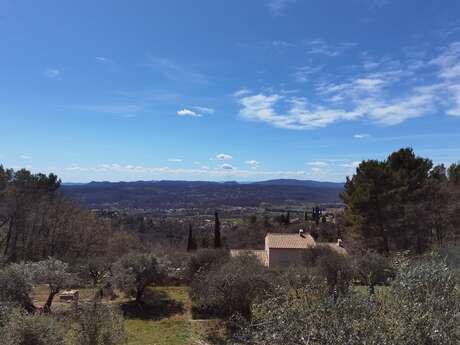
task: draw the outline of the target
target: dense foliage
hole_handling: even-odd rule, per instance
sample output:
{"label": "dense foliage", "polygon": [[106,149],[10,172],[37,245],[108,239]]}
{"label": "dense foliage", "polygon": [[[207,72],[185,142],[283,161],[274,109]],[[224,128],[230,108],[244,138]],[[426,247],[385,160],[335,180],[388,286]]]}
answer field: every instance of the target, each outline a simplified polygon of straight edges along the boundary
{"label": "dense foliage", "polygon": [[433,167],[431,160],[416,156],[412,149],[406,148],[393,153],[384,161],[371,160],[362,162],[357,169],[356,173],[351,179],[347,179],[342,197],[346,205],[346,215],[349,230],[367,246],[387,254],[391,251],[410,249],[420,254],[429,248],[434,244],[443,245],[457,236],[460,228],[460,204],[459,200],[460,190],[457,174],[457,165],[452,165],[447,171],[443,165]]}
{"label": "dense foliage", "polygon": [[427,344],[454,345],[460,341],[460,305],[459,294],[455,287],[456,281],[444,262],[434,259],[412,264],[400,272],[397,278],[389,288],[375,297],[369,298],[365,294],[351,293],[335,298],[325,291],[322,280],[311,280],[303,287],[301,294],[287,294],[285,290],[253,307],[253,320],[249,323],[242,322],[240,330],[234,337],[234,344],[270,344],[274,345],[307,344],[315,345],[370,344],[393,344],[404,345]]}
{"label": "dense foliage", "polygon": [[135,297],[136,301],[140,302],[148,285],[149,285],[161,282],[163,275],[157,259],[153,254],[135,253],[129,253],[124,256],[113,265],[112,270],[113,275],[112,280],[115,286],[134,297]]}

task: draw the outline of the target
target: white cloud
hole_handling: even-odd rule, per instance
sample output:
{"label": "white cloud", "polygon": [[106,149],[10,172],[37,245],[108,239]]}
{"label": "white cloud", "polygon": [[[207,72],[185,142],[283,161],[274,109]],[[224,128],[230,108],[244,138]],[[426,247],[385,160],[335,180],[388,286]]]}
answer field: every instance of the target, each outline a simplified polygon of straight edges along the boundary
{"label": "white cloud", "polygon": [[323,39],[317,38],[312,40],[306,41],[305,42],[309,48],[308,53],[314,55],[324,55],[330,57],[336,57],[342,54],[348,49],[356,46],[357,44],[353,42],[343,42],[339,43],[331,44],[326,43]]}
{"label": "white cloud", "polygon": [[297,67],[293,75],[295,80],[298,82],[302,82],[303,83],[309,81],[309,78],[314,74],[315,74],[320,71],[325,66],[321,65],[318,65],[320,66],[307,66]]}
{"label": "white cloud", "polygon": [[368,134],[356,134],[352,136],[354,137],[352,138],[358,139],[362,139],[370,137],[370,135]]}
{"label": "white cloud", "polygon": [[[402,61],[389,58],[381,59],[370,72],[361,66],[362,71],[350,76],[344,81],[337,82],[329,80],[319,82],[309,96],[287,94],[273,88],[267,88],[262,92],[246,92],[234,95],[241,106],[239,114],[243,119],[266,123],[278,128],[295,129],[312,129],[328,126],[342,121],[363,120],[370,120],[375,123],[386,125],[395,125],[416,117],[439,113],[454,116],[460,116],[460,41],[445,47],[435,58],[409,52],[410,58]],[[306,75],[297,75],[298,81],[308,80]],[[414,54],[424,59],[414,60]]]}
{"label": "white cloud", "polygon": [[293,44],[283,40],[275,40],[271,42],[271,45],[276,48],[287,48],[293,46]]}
{"label": "white cloud", "polygon": [[209,107],[195,106],[191,107],[200,113],[205,114],[212,114],[214,113],[214,109]]}
{"label": "white cloud", "polygon": [[219,153],[221,154],[216,155],[216,159],[218,160],[222,160],[227,161],[234,159],[233,158],[231,155],[223,153]]}
{"label": "white cloud", "polygon": [[[330,109],[320,106],[308,104],[306,100],[302,98],[281,96],[277,94],[270,95],[258,94],[257,95],[247,96],[240,99],[239,102],[243,107],[240,111],[240,116],[248,120],[268,123],[276,127],[290,129],[310,129],[326,126],[341,119],[353,119],[360,116],[359,113],[330,108]],[[283,113],[278,113],[275,107],[281,104],[288,107],[287,111]]]}
{"label": "white cloud", "polygon": [[231,165],[227,163],[225,163],[221,165],[221,169],[228,170],[234,170],[235,168]]}
{"label": "white cloud", "polygon": [[252,169],[258,169],[260,164],[258,161],[254,160],[249,160],[245,161],[245,164],[249,165],[251,168]]}
{"label": "white cloud", "polygon": [[271,13],[275,16],[279,16],[284,14],[286,8],[290,5],[295,4],[297,0],[271,0],[268,2],[268,6]]}
{"label": "white cloud", "polygon": [[329,164],[325,162],[321,161],[314,161],[306,163],[311,166],[322,167],[328,166]]}
{"label": "white cloud", "polygon": [[28,155],[23,154],[19,156],[21,159],[25,160],[29,160],[31,157]]}
{"label": "white cloud", "polygon": [[169,162],[177,163],[182,162],[182,159],[176,158],[169,158],[168,161]]}
{"label": "white cloud", "polygon": [[201,117],[202,115],[195,112],[195,111],[189,109],[183,108],[185,109],[179,110],[175,113],[179,116],[186,116],[197,117]]}
{"label": "white cloud", "polygon": [[111,62],[111,60],[105,57],[97,56],[96,55],[95,59],[100,62],[106,63]]}
{"label": "white cloud", "polygon": [[111,164],[101,164],[91,167],[85,167],[74,164],[63,169],[61,172],[69,174],[78,173],[69,178],[81,176],[81,172],[87,172],[91,179],[115,180],[116,181],[125,180],[152,179],[158,176],[162,178],[177,178],[177,176],[194,176],[202,178],[224,179],[230,176],[241,179],[249,179],[286,178],[306,178],[314,176],[303,170],[284,171],[280,170],[267,171],[248,169],[237,169],[229,164],[224,164],[215,168],[204,166],[197,168],[179,168],[157,167],[151,167],[135,165],[124,165],[113,163]]}
{"label": "white cloud", "polygon": [[55,79],[61,76],[61,70],[54,68],[49,68],[44,71],[44,75],[49,78],[54,79]]}
{"label": "white cloud", "polygon": [[350,162],[338,164],[338,166],[348,168],[356,168],[360,165],[361,161],[354,161]]}
{"label": "white cloud", "polygon": [[251,92],[249,89],[244,88],[239,90],[238,90],[233,93],[232,96],[235,97],[241,97],[252,93]]}

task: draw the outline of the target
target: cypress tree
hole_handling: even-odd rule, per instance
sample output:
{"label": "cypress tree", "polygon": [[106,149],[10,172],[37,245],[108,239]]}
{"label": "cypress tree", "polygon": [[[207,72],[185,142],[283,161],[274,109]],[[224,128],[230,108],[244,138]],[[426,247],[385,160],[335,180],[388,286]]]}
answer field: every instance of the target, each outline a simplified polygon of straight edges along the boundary
{"label": "cypress tree", "polygon": [[187,245],[187,251],[193,251],[197,249],[197,245],[195,240],[193,236],[192,224],[190,222],[189,225],[189,229]]}
{"label": "cypress tree", "polygon": [[214,248],[220,248],[222,247],[220,229],[220,222],[219,217],[217,212],[215,212],[215,216],[214,235]]}

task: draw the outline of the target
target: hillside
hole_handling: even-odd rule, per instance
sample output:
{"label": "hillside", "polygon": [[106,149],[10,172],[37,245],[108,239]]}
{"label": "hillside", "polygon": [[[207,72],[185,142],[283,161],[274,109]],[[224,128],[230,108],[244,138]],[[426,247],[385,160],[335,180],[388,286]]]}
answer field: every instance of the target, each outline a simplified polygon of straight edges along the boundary
{"label": "hillside", "polygon": [[199,181],[148,181],[126,182],[93,182],[81,185],[71,184],[66,184],[61,187],[62,192],[68,196],[82,202],[90,207],[106,207],[111,206],[145,208],[178,208],[232,206],[257,206],[262,202],[276,203],[297,202],[304,202],[331,203],[340,201],[339,195],[343,188],[343,183],[322,182],[297,180],[272,180],[263,182],[245,183],[234,182],[226,183]]}

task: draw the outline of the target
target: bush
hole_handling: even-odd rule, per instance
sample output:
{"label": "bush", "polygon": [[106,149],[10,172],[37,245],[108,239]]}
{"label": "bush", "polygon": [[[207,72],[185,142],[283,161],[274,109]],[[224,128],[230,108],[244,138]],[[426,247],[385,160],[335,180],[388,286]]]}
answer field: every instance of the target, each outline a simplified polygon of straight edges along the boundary
{"label": "bush", "polygon": [[3,345],[65,345],[65,339],[63,330],[59,324],[53,318],[42,315],[34,315],[18,309],[11,310],[6,317],[4,327],[0,329],[0,333]]}
{"label": "bush", "polygon": [[191,256],[186,268],[186,277],[190,282],[198,274],[202,274],[210,270],[213,265],[222,265],[230,259],[229,253],[227,251],[219,249],[201,249]]}
{"label": "bush", "polygon": [[195,275],[190,288],[190,294],[194,308],[212,314],[224,317],[228,317],[236,313],[238,313],[247,318],[251,316],[251,308],[252,304],[267,295],[272,288],[272,279],[265,267],[263,267],[257,258],[253,256],[239,256],[229,260],[221,266],[213,265],[209,271],[204,271]]}
{"label": "bush", "polygon": [[431,344],[442,345],[460,344],[460,304],[459,293],[456,289],[456,281],[445,263],[433,257],[424,261],[413,263],[402,269],[388,291],[384,292],[372,298],[358,294],[339,295],[335,298],[321,293],[321,285],[312,280],[308,283],[300,297],[287,294],[283,292],[254,306],[252,322],[240,322],[240,331],[234,335],[234,344],[291,345],[297,344],[326,345],[394,344],[403,345]]}
{"label": "bush", "polygon": [[321,278],[326,282],[328,289],[328,293],[333,295],[344,294],[348,292],[353,278],[353,271],[350,258],[347,255],[338,253],[337,251],[327,246],[317,246],[305,251],[305,259],[307,267],[311,268],[313,274]]}
{"label": "bush", "polygon": [[35,311],[30,295],[33,287],[32,282],[33,282],[32,273],[29,266],[25,264],[11,264],[0,270],[0,304],[16,304],[29,311]]}
{"label": "bush", "polygon": [[379,284],[383,284],[387,283],[390,278],[394,276],[394,273],[391,267],[391,264],[387,258],[374,251],[369,251],[354,258],[354,270],[359,281],[369,287],[369,293],[374,294],[375,290],[375,286]]}
{"label": "bush", "polygon": [[159,283],[163,278],[163,276],[156,257],[152,254],[138,253],[131,253],[125,255],[113,265],[112,270],[113,277],[112,278],[114,286],[135,298],[137,302],[140,302],[148,285],[155,283]]}
{"label": "bush", "polygon": [[73,338],[75,345],[113,345],[124,344],[126,341],[126,335],[123,318],[119,312],[111,307],[97,303],[92,304],[80,305],[75,311],[75,321],[74,336]]}

